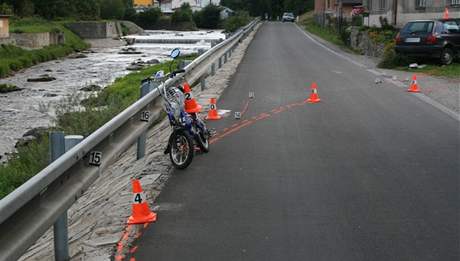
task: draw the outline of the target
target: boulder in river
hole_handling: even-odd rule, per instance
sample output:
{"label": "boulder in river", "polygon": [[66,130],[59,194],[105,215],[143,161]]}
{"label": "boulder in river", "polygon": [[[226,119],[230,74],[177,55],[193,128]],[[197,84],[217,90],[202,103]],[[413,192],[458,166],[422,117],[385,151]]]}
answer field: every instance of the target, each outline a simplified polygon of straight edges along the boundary
{"label": "boulder in river", "polygon": [[75,59],[87,58],[88,56],[82,53],[74,53],[76,54],[72,54],[68,56],[68,58]]}
{"label": "boulder in river", "polygon": [[58,95],[54,93],[46,93],[42,96],[45,97],[57,97]]}
{"label": "boulder in river", "polygon": [[131,65],[126,68],[126,70],[134,71],[141,70],[145,67],[141,64],[133,64],[135,65]]}
{"label": "boulder in river", "polygon": [[56,80],[56,78],[51,76],[47,74],[42,74],[44,75],[39,75],[41,76],[34,78],[30,78],[26,80],[29,82],[48,82]]}
{"label": "boulder in river", "polygon": [[122,48],[120,52],[117,54],[141,54],[143,53],[139,51],[138,52],[136,48],[132,47],[125,47],[127,48]]}
{"label": "boulder in river", "polygon": [[37,138],[33,136],[26,136],[21,138],[16,142],[15,147],[16,148],[25,147],[29,145],[31,142],[36,140]]}
{"label": "boulder in river", "polygon": [[154,64],[158,64],[161,62],[157,59],[152,59],[148,61],[147,60],[146,64],[150,64],[150,65]]}
{"label": "boulder in river", "polygon": [[91,92],[99,91],[103,88],[100,86],[95,84],[91,84],[86,86],[85,86],[79,89],[80,91]]}
{"label": "boulder in river", "polygon": [[23,89],[21,88],[20,88],[14,85],[8,84],[0,84],[0,93],[7,93],[11,92],[20,91]]}
{"label": "boulder in river", "polygon": [[28,130],[25,134],[24,132],[23,137],[32,136],[36,138],[36,139],[40,139],[44,136],[43,135],[47,134],[47,133],[49,129],[46,127],[39,127]]}

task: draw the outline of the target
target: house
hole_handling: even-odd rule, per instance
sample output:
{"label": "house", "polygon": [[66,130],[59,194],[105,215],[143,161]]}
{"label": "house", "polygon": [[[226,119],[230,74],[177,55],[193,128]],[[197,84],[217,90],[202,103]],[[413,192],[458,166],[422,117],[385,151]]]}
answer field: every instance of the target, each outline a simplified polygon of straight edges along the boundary
{"label": "house", "polygon": [[219,5],[220,5],[220,0],[158,0],[158,5],[163,13],[172,13],[177,9],[181,7],[184,3],[188,3],[193,11],[198,11],[210,4]]}
{"label": "house", "polygon": [[5,38],[9,38],[9,15],[1,15],[0,13],[0,39]]}
{"label": "house", "polygon": [[155,5],[155,0],[134,0],[133,3],[134,7],[137,8],[142,8],[151,7]]}
{"label": "house", "polygon": [[315,4],[314,9],[315,18],[318,23],[323,25],[328,24],[329,18],[340,18],[340,20],[344,19],[346,20],[350,20],[352,15],[352,11],[354,7],[362,5],[363,0],[315,0]]}
{"label": "house", "polygon": [[369,17],[365,24],[371,26],[381,26],[380,20],[386,20],[390,24],[399,28],[405,25],[409,20],[426,19],[433,19],[442,18],[446,7],[448,8],[450,17],[460,18],[460,0],[364,0],[363,4],[369,12]]}

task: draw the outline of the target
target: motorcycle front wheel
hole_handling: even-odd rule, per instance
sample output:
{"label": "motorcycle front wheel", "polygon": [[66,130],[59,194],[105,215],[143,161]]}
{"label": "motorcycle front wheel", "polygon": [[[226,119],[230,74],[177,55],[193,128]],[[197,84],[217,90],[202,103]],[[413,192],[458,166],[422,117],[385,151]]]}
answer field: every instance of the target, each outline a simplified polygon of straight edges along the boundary
{"label": "motorcycle front wheel", "polygon": [[170,139],[170,143],[171,141],[169,153],[171,161],[175,168],[180,169],[184,169],[188,167],[193,160],[194,150],[194,143],[192,137],[187,133],[183,131],[179,131],[171,135],[175,135]]}

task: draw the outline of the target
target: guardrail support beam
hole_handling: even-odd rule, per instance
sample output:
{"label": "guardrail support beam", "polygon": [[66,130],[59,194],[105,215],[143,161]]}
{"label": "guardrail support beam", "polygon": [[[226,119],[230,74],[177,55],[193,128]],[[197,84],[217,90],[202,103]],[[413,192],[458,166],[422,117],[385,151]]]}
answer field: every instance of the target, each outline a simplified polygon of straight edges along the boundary
{"label": "guardrail support beam", "polygon": [[222,56],[220,56],[218,60],[218,68],[220,69],[222,66]]}
{"label": "guardrail support beam", "polygon": [[202,76],[200,80],[200,83],[201,91],[204,91],[206,88],[206,80],[204,76]]}
{"label": "guardrail support beam", "polygon": [[[54,243],[55,261],[66,261],[70,259],[69,254],[68,242],[67,209],[57,220],[53,225],[54,239]],[[83,136],[77,135],[64,136],[64,132],[51,132],[50,135],[50,162],[53,162],[66,152],[83,140]]]}
{"label": "guardrail support beam", "polygon": [[211,65],[211,74],[213,77],[216,73],[216,67],[214,61]]}
{"label": "guardrail support beam", "polygon": [[225,65],[228,61],[228,52],[225,52],[224,57],[224,63]]}

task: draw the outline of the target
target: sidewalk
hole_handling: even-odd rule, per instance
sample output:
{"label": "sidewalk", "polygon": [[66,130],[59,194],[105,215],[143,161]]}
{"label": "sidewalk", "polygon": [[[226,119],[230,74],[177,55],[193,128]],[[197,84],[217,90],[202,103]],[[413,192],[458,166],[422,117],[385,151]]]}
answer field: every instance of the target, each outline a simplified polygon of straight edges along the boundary
{"label": "sidewalk", "polygon": [[378,62],[378,58],[354,54],[347,51],[305,30],[300,26],[298,27],[321,44],[342,56],[352,60],[359,64],[364,68],[373,73],[376,74],[376,84],[378,84],[379,80],[393,82],[397,86],[407,88],[409,85],[414,73],[417,75],[417,80],[422,93],[426,96],[430,98],[456,113],[457,115],[460,114],[460,75],[456,78],[437,77],[421,73],[417,73],[416,69],[412,72],[387,69],[382,69],[377,67]]}

